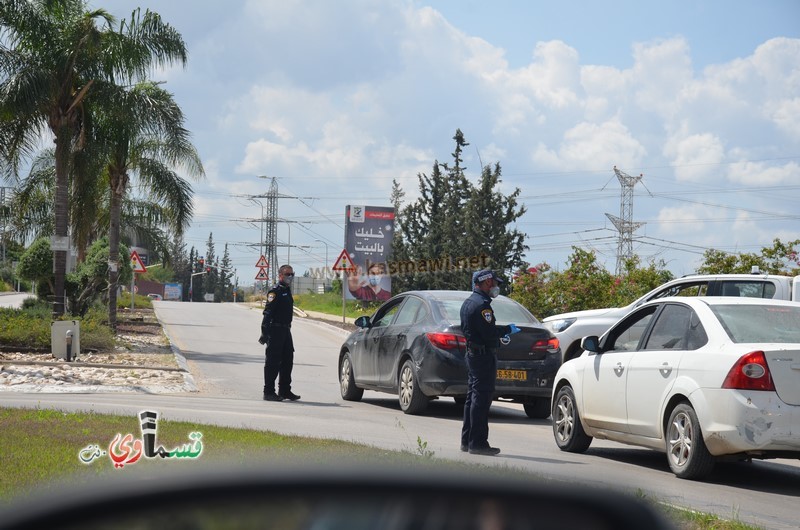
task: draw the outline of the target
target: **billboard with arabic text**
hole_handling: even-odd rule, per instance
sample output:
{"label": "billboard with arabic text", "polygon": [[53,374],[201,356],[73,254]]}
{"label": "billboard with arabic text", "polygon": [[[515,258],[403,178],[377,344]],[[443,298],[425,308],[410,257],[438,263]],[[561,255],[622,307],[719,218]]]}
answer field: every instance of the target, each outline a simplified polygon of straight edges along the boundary
{"label": "billboard with arabic text", "polygon": [[388,273],[387,263],[391,256],[391,247],[394,230],[395,210],[391,207],[348,205],[346,209],[345,238],[345,247],[357,269],[355,273],[346,275],[345,287],[345,298],[368,301],[385,301],[391,297],[391,278]]}

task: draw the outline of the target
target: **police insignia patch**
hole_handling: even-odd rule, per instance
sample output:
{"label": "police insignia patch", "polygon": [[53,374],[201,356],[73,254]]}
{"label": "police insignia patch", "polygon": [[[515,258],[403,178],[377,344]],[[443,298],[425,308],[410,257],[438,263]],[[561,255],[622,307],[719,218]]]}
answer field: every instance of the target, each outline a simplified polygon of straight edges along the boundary
{"label": "police insignia patch", "polygon": [[267,302],[271,302],[275,299],[276,295],[275,293],[269,293],[267,298]]}
{"label": "police insignia patch", "polygon": [[493,315],[493,312],[489,309],[484,309],[481,313],[484,318],[487,322],[491,323]]}

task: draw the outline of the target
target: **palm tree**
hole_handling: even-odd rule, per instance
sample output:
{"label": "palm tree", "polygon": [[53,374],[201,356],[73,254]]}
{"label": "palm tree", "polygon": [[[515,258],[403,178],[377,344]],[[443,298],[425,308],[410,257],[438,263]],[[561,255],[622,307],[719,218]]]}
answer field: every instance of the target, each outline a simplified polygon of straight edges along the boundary
{"label": "palm tree", "polygon": [[[79,153],[75,153],[69,177],[70,187],[68,191],[70,230],[72,242],[77,252],[79,262],[84,260],[89,245],[107,231],[108,221],[108,210],[104,192],[106,188],[105,181],[97,178],[99,170],[88,165],[86,148]],[[16,235],[23,240],[33,240],[53,233],[53,218],[52,211],[55,183],[55,163],[54,150],[50,148],[39,152],[33,160],[27,176],[16,178],[16,190],[12,202],[12,222]]]}
{"label": "palm tree", "polygon": [[184,116],[170,93],[154,82],[142,82],[128,89],[115,87],[96,99],[96,128],[109,186],[109,262],[116,265],[109,269],[109,326],[116,329],[116,297],[118,273],[121,209],[133,177],[137,178],[141,192],[153,203],[163,206],[169,226],[175,234],[182,234],[189,224],[193,210],[191,186],[171,168],[183,167],[190,176],[201,177],[204,173],[200,158],[189,139],[189,133],[184,127]]}
{"label": "palm tree", "polygon": [[[32,163],[30,171],[25,177],[17,179],[16,189],[9,204],[10,220],[15,236],[24,241],[31,241],[53,233],[53,222],[52,209],[55,181],[53,177],[55,171],[53,149],[40,152]],[[70,211],[70,232],[80,263],[85,257],[89,246],[103,234],[107,234],[109,227],[109,209],[108,176],[104,166],[89,170],[84,163],[74,163],[69,193]],[[122,204],[120,226],[125,226],[125,234],[135,236],[138,241],[159,255],[169,255],[172,236],[166,232],[174,233],[180,230],[173,222],[175,208],[165,200],[160,204],[147,197],[140,198],[128,196]],[[74,175],[76,166],[81,167],[86,175],[93,175],[94,179],[79,179]],[[87,148],[80,153],[81,158],[92,156],[93,149]],[[95,164],[102,162],[99,155],[95,155]],[[82,181],[84,185],[74,185]]]}
{"label": "palm tree", "polygon": [[0,87],[0,148],[13,171],[17,171],[22,159],[36,152],[44,136],[49,132],[55,144],[54,246],[54,315],[64,314],[64,285],[68,245],[68,185],[73,153],[83,147],[92,121],[85,105],[99,85],[145,78],[151,68],[186,61],[186,47],[179,33],[161,20],[158,14],[146,11],[143,16],[138,9],[132,13],[130,21],[122,21],[116,29],[116,19],[103,9],[88,11],[86,0],[3,0],[0,4],[0,73],[3,77]]}

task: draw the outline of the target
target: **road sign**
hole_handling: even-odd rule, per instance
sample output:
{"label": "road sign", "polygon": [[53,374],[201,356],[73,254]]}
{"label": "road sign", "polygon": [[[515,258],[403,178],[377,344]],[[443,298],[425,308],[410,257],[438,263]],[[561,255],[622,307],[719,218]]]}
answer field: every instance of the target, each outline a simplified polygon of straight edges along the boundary
{"label": "road sign", "polygon": [[255,279],[256,280],[269,280],[267,272],[265,268],[260,268],[258,273],[256,274]]}
{"label": "road sign", "polygon": [[261,269],[268,267],[268,262],[263,254],[258,261],[255,266],[258,268],[263,268]]}
{"label": "road sign", "polygon": [[130,258],[133,272],[138,273],[145,273],[147,270],[142,260],[135,250],[131,252]]}
{"label": "road sign", "polygon": [[332,270],[339,271],[352,272],[356,270],[352,260],[348,253],[346,249],[343,249],[341,253],[333,265]]}

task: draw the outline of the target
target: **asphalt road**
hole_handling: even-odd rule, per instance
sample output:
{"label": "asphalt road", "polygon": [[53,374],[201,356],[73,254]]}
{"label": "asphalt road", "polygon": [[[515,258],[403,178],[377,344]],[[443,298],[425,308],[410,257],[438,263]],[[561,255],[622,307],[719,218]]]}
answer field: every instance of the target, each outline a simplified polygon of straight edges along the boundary
{"label": "asphalt road", "polygon": [[544,478],[641,492],[663,501],[768,528],[780,529],[799,528],[800,461],[792,460],[719,464],[709,482],[680,481],[670,472],[664,455],[654,451],[596,440],[585,454],[561,453],[553,441],[550,420],[529,420],[519,405],[494,403],[490,413],[490,442],[503,450],[498,457],[470,456],[459,451],[460,413],[451,399],[435,400],[423,416],[403,415],[394,395],[366,392],[361,402],[345,402],[340,397],[337,376],[337,353],[346,333],[334,327],[297,318],[292,329],[296,347],[293,391],[303,396],[299,402],[262,402],[263,377],[263,347],[257,343],[261,313],[241,305],[167,302],[156,302],[157,313],[171,339],[186,357],[200,392],[182,395],[102,394],[5,394],[0,399],[5,406],[49,407],[72,411],[92,411],[134,415],[142,409],[158,410],[164,418],[280,432],[290,434],[355,441],[387,449],[419,452],[420,441],[437,457],[524,469],[541,474]]}
{"label": "asphalt road", "polygon": [[35,295],[28,293],[12,293],[0,293],[0,307],[18,308],[26,298],[35,297]]}

